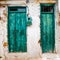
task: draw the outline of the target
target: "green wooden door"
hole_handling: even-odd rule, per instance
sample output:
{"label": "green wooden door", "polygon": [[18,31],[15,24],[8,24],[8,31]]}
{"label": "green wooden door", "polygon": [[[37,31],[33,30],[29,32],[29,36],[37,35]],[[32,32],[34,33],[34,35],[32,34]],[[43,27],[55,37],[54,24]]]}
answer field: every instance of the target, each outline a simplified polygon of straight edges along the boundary
{"label": "green wooden door", "polygon": [[[8,13],[9,15],[8,15],[8,43],[9,43],[9,52],[26,52],[27,51],[27,37],[26,37],[26,18],[28,17],[26,16],[26,11],[25,10],[26,8],[24,9],[22,8],[22,9],[19,7],[19,8],[14,7],[14,8],[13,7],[11,12],[9,7],[9,12]],[[16,11],[15,11],[15,8],[16,8]],[[19,9],[18,11],[17,9]],[[21,10],[20,10],[21,9]],[[22,11],[21,11],[22,10]],[[24,10],[24,11],[23,11]]]}
{"label": "green wooden door", "polygon": [[43,54],[45,52],[53,52],[54,51],[55,43],[55,28],[54,15],[54,10],[53,12],[54,8],[52,4],[52,6],[48,5],[46,6],[41,6],[41,38],[42,50]]}

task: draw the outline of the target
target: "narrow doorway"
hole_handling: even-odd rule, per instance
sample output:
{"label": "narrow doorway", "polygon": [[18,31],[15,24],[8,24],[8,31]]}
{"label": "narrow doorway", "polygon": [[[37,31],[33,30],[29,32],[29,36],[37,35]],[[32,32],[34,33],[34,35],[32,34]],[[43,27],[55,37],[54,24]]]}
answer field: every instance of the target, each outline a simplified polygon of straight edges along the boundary
{"label": "narrow doorway", "polygon": [[18,7],[13,6],[12,7],[8,7],[8,44],[9,52],[27,52],[27,41],[26,28],[27,30],[26,23],[26,17],[27,19],[26,11],[26,7],[25,6],[21,7],[23,6],[16,6]]}
{"label": "narrow doorway", "polygon": [[54,4],[41,4],[40,8],[41,6],[41,12],[40,10],[41,15],[40,19],[41,17],[40,21],[41,19],[41,23],[39,24],[41,24],[40,28],[41,26],[41,41],[42,51],[43,53],[48,52],[54,52],[55,44],[55,24],[54,11]]}

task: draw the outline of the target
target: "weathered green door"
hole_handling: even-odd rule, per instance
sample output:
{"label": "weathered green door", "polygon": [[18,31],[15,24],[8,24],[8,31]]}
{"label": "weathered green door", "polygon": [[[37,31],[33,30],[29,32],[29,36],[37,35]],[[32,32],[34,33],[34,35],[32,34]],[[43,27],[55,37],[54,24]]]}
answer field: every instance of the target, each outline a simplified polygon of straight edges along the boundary
{"label": "weathered green door", "polygon": [[26,18],[27,20],[26,11],[26,7],[9,7],[8,10],[9,11],[8,14],[8,40],[9,48],[9,52],[26,52],[27,50],[27,43],[26,30]]}
{"label": "weathered green door", "polygon": [[45,52],[53,52],[54,51],[55,43],[55,28],[54,15],[54,4],[41,4],[41,42],[42,50],[43,54]]}

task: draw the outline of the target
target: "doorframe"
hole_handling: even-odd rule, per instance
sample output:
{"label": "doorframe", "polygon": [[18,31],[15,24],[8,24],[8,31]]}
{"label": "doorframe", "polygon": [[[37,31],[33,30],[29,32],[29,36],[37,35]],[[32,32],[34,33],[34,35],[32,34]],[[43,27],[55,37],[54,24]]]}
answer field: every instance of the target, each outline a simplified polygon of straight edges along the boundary
{"label": "doorframe", "polygon": [[[52,53],[56,52],[56,48],[55,48],[55,38],[56,37],[55,34],[56,33],[55,30],[57,29],[55,27],[56,25],[55,24],[56,24],[56,21],[55,21],[55,10],[54,10],[56,6],[55,5],[56,5],[56,3],[40,3],[40,31],[41,31],[41,14],[43,13],[41,12],[41,6],[45,6],[46,5],[47,6],[47,4],[52,5],[53,6],[53,15],[54,15],[54,18],[53,19],[54,19],[54,49],[52,50]],[[41,45],[41,49],[42,49],[42,41],[40,40],[40,42],[41,42],[40,45]],[[41,38],[41,32],[40,32],[40,38]],[[47,53],[42,51],[42,53]],[[44,4],[46,4],[44,5]],[[49,52],[48,53],[49,53]]]}
{"label": "doorframe", "polygon": [[[8,20],[7,20],[7,37],[9,37],[9,35],[8,35],[8,29],[10,28],[8,27],[9,24],[8,23],[9,22],[9,14],[10,12],[9,12],[9,8],[15,7],[14,8],[16,7],[19,8],[20,7],[20,8],[25,8],[26,9],[26,21],[27,21],[27,6],[7,6],[8,9],[7,10],[8,10],[8,12],[7,12],[8,14],[7,14],[8,15],[7,18]],[[27,47],[27,23],[26,23],[26,47]],[[8,53],[18,53],[18,52],[9,52],[9,42],[7,48],[8,48]],[[22,52],[22,53],[27,53],[27,51],[26,52]],[[7,38],[7,42],[8,42],[8,38]],[[20,53],[20,52],[19,53]]]}

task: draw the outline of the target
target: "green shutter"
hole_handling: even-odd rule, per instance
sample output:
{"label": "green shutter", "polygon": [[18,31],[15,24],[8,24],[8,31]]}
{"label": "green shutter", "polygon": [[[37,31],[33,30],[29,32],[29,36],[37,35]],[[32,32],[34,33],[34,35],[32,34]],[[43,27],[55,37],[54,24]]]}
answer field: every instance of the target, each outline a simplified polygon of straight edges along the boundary
{"label": "green shutter", "polygon": [[[45,52],[53,52],[54,51],[55,43],[55,29],[54,26],[55,28],[54,16],[54,12],[52,11],[49,12],[49,10],[46,11],[46,9],[44,13],[44,10],[42,10],[42,5],[41,8],[42,12],[41,10],[41,41],[42,45],[41,43],[42,49],[43,54]],[[46,6],[48,6],[47,4]],[[45,6],[45,5],[44,4],[44,6]]]}
{"label": "green shutter", "polygon": [[[18,9],[14,9],[19,11],[16,11],[15,12],[13,11],[14,12],[9,11],[9,15],[8,18],[9,16],[8,23],[8,38],[9,48],[9,52],[26,52],[27,50],[27,43],[26,30],[26,21],[27,15],[26,17],[26,12],[20,12],[22,11],[18,12],[20,11]],[[19,9],[20,9],[20,8],[19,7]],[[25,10],[24,9],[24,11],[25,11]]]}
{"label": "green shutter", "polygon": [[15,50],[15,44],[14,46],[15,42],[14,44],[15,38],[15,31],[14,33],[15,27],[15,13],[9,13],[9,18],[8,23],[9,21],[8,27],[9,25],[8,30],[9,35],[8,33],[9,43],[8,41],[9,45],[9,51],[12,52]]}
{"label": "green shutter", "polygon": [[20,32],[21,38],[21,48],[23,52],[26,51],[27,51],[27,47],[26,43],[27,45],[26,36],[26,13],[21,13],[21,34]]}
{"label": "green shutter", "polygon": [[21,50],[20,46],[21,48],[21,36],[20,35],[21,27],[20,23],[21,25],[20,13],[17,12],[16,15],[16,21],[15,19],[16,25],[15,23],[16,27],[15,25],[16,29],[15,27],[16,31],[15,34],[16,32],[16,42],[15,40],[16,44],[15,42],[16,46],[16,50],[17,52]]}

